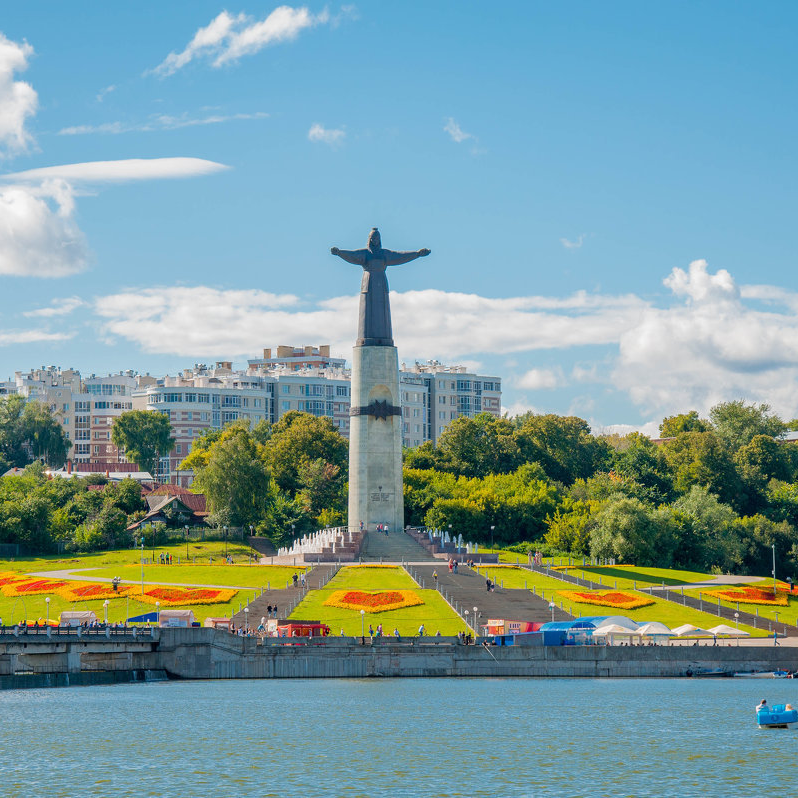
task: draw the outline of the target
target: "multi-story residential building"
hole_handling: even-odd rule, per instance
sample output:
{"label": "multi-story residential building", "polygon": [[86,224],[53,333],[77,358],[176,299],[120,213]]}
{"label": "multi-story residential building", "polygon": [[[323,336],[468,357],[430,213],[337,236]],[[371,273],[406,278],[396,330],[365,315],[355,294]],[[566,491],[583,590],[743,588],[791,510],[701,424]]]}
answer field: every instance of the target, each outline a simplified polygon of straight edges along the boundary
{"label": "multi-story residential building", "polygon": [[[169,417],[175,440],[174,451],[161,459],[159,480],[188,484],[194,475],[177,470],[196,439],[207,429],[219,429],[233,421],[246,418],[253,426],[262,420],[273,423],[292,410],[328,418],[344,437],[349,437],[350,375],[344,358],[331,356],[329,346],[299,347],[282,346],[264,350],[262,358],[249,360],[246,370],[234,370],[230,361],[220,361],[211,366],[199,364],[176,375],[157,378],[128,371],[101,377],[93,375],[84,379],[75,369],[42,368],[25,374],[17,372],[14,379],[0,384],[0,393],[16,393],[48,403],[73,443],[72,458],[76,463],[112,464],[124,461],[124,455],[110,442],[114,419],[127,410],[138,409],[164,413]],[[400,367],[400,383],[404,446],[415,447],[427,441],[435,442],[454,419],[486,411],[497,416],[501,413],[501,380],[495,377],[477,375],[460,366],[447,366],[435,361]]]}
{"label": "multi-story residential building", "polygon": [[123,456],[111,442],[111,429],[115,418],[127,410],[132,409],[131,392],[136,386],[136,375],[129,371],[103,377],[92,376],[83,379],[78,371],[51,366],[33,370],[27,373],[16,372],[13,380],[3,384],[6,393],[17,393],[29,400],[36,400],[48,405],[63,427],[66,435],[74,443],[69,456],[77,463],[115,464],[124,460]]}

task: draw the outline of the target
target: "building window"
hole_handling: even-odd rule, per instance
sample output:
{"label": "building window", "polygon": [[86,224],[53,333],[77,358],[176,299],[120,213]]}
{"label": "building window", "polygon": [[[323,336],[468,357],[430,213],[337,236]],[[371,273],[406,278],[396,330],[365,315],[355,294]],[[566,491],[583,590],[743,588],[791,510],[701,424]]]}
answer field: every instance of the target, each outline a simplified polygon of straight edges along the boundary
{"label": "building window", "polygon": [[282,410],[286,411],[290,410],[290,401],[282,401],[281,406],[282,406]]}
{"label": "building window", "polygon": [[281,387],[281,392],[284,394],[290,394],[291,392],[291,386],[288,384],[283,384]]}
{"label": "building window", "polygon": [[336,395],[340,397],[345,397],[349,395],[348,386],[342,385],[337,385],[336,388]]}
{"label": "building window", "polygon": [[208,394],[198,394],[197,397],[197,402],[200,403],[210,403],[210,398]]}

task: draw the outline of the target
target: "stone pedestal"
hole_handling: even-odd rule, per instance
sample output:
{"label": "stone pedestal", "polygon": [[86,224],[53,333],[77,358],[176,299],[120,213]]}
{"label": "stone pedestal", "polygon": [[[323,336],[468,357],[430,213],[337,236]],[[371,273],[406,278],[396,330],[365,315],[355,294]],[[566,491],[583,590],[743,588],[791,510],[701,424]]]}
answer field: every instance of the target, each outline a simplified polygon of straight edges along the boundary
{"label": "stone pedestal", "polygon": [[357,530],[362,522],[366,530],[374,530],[378,524],[388,524],[392,534],[404,527],[402,467],[402,424],[397,349],[393,346],[356,346],[353,350],[351,392],[349,462],[349,527]]}

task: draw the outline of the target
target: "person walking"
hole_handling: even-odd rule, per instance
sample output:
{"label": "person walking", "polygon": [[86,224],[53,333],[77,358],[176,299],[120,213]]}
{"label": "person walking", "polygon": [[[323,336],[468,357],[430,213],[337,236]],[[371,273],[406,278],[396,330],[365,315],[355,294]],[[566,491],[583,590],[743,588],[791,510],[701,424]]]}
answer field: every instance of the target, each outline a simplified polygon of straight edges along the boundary
{"label": "person walking", "polygon": [[486,590],[487,592],[491,592],[492,588],[492,582],[490,578],[486,576]]}
{"label": "person walking", "polygon": [[438,579],[438,575],[437,570],[434,570],[432,575],[436,587],[437,589]]}
{"label": "person walking", "polygon": [[419,637],[423,637],[425,633],[425,628],[423,623],[419,626],[418,635]]}

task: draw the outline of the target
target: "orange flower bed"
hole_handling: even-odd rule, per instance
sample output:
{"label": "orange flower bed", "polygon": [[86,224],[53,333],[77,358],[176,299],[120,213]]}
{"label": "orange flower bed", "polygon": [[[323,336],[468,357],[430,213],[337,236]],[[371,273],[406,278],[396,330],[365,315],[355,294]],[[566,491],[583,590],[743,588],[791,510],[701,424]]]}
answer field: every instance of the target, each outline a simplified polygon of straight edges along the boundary
{"label": "orange flower bed", "polygon": [[208,588],[191,588],[146,586],[143,595],[139,587],[137,592],[129,594],[131,598],[148,604],[155,605],[157,601],[162,607],[180,607],[188,605],[218,604],[227,603],[235,597],[238,591],[234,589]]}
{"label": "orange flower bed", "polygon": [[779,591],[774,595],[772,590],[761,588],[746,586],[741,588],[721,590],[720,589],[710,590],[702,590],[703,595],[707,595],[727,601],[735,603],[757,604],[773,606],[788,606],[788,598],[787,593]]}
{"label": "orange flower bed", "polygon": [[135,585],[120,585],[115,592],[110,582],[98,583],[53,580],[17,574],[12,572],[2,572],[0,576],[0,591],[4,596],[13,597],[37,594],[51,594],[62,598],[69,602],[99,600],[128,597],[153,605],[157,602],[166,607],[174,607],[190,605],[227,603],[234,598],[238,591],[234,589],[196,588],[146,586],[142,595],[140,587]]}
{"label": "orange flower bed", "polygon": [[653,604],[654,600],[649,597],[616,591],[604,591],[586,592],[563,590],[558,593],[564,598],[573,602],[590,604],[628,610],[635,609]]}
{"label": "orange flower bed", "polygon": [[413,591],[405,590],[370,592],[355,590],[340,590],[334,592],[323,604],[327,606],[357,611],[364,610],[370,613],[376,613],[399,609],[424,604],[423,600]]}

